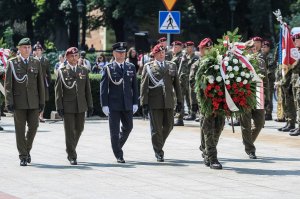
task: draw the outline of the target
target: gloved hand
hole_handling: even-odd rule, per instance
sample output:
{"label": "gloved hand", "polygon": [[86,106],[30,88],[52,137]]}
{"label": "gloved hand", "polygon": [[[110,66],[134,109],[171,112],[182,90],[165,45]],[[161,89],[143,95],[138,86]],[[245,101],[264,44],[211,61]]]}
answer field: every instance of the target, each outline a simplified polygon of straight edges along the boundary
{"label": "gloved hand", "polygon": [[41,113],[44,109],[45,104],[44,106],[44,104],[40,104],[39,107],[39,113]]}
{"label": "gloved hand", "polygon": [[194,112],[197,112],[199,109],[198,104],[192,104],[192,108],[190,109]]}
{"label": "gloved hand", "polygon": [[136,113],[138,109],[138,105],[134,104],[133,107],[133,114],[135,114]]}
{"label": "gloved hand", "polygon": [[109,107],[107,106],[103,106],[102,109],[103,113],[107,116],[109,115],[110,111],[109,112]]}
{"label": "gloved hand", "polygon": [[7,108],[8,111],[10,112],[14,112],[14,105],[8,105]]}
{"label": "gloved hand", "polygon": [[92,116],[94,111],[93,107],[88,107],[87,116],[90,117]]}
{"label": "gloved hand", "polygon": [[182,107],[182,103],[181,102],[177,102],[177,104],[175,108],[175,112],[178,113],[181,111]]}
{"label": "gloved hand", "polygon": [[149,108],[148,104],[144,104],[146,105],[143,105],[143,112],[144,116],[147,116],[149,112]]}
{"label": "gloved hand", "polygon": [[60,117],[63,117],[64,115],[64,109],[61,109],[57,110],[57,111]]}

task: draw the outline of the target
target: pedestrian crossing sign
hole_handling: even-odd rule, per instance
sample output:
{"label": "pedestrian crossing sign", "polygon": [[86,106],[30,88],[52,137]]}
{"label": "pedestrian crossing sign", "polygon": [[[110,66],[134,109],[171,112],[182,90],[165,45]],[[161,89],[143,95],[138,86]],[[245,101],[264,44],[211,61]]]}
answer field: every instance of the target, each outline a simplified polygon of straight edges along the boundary
{"label": "pedestrian crossing sign", "polygon": [[159,33],[162,34],[180,34],[180,12],[178,11],[170,11],[172,12],[166,11],[159,11]]}

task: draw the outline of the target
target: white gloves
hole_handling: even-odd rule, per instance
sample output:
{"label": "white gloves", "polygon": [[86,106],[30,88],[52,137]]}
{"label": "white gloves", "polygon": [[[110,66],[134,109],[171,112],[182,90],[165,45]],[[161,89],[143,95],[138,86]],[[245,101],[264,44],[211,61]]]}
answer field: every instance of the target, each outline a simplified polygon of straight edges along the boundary
{"label": "white gloves", "polygon": [[103,113],[107,116],[109,115],[109,107],[107,106],[103,106],[102,109]]}
{"label": "white gloves", "polygon": [[138,105],[134,104],[133,107],[133,114],[137,112],[138,108]]}

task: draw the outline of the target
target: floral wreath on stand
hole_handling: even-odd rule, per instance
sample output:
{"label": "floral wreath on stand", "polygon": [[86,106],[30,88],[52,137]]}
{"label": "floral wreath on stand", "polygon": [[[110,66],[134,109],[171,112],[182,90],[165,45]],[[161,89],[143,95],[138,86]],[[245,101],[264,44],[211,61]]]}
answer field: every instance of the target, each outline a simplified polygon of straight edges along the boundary
{"label": "floral wreath on stand", "polygon": [[213,115],[222,115],[227,117],[227,118],[240,115],[253,109],[258,106],[263,106],[263,88],[263,82],[261,78],[263,75],[256,73],[258,66],[258,59],[257,54],[250,54],[246,51],[250,44],[240,42],[241,36],[237,35],[238,29],[235,29],[234,32],[227,32],[222,39],[218,39],[218,43],[213,46],[201,60],[196,76],[196,82],[195,89],[196,91],[201,113],[206,116]]}

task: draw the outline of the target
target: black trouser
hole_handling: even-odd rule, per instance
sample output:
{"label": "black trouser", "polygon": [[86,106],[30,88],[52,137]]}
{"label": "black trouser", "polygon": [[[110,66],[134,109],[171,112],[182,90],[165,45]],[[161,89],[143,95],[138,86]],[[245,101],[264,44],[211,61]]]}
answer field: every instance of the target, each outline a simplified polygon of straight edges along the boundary
{"label": "black trouser", "polygon": [[[110,111],[109,116],[109,122],[111,141],[112,149],[115,156],[117,158],[123,157],[123,152],[122,148],[126,141],[133,127],[133,112],[131,111]],[[120,120],[122,124],[121,128],[121,132],[120,129]]]}

